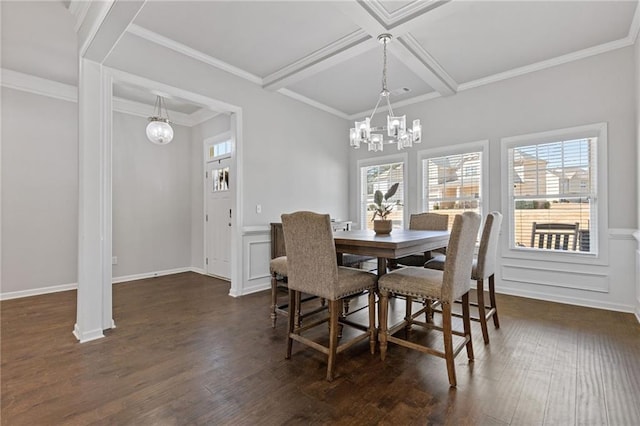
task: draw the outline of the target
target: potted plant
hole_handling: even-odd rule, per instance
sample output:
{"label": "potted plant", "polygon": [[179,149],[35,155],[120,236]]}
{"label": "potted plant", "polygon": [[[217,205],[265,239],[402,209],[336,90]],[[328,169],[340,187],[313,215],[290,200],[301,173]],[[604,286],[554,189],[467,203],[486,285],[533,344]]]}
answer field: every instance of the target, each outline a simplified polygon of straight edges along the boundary
{"label": "potted plant", "polygon": [[390,202],[388,200],[395,195],[399,185],[399,183],[394,183],[384,195],[380,190],[376,190],[374,197],[374,203],[369,205],[368,209],[374,212],[372,220],[374,223],[374,231],[378,234],[387,234],[391,232],[392,228],[392,221],[387,218],[390,214],[395,206],[400,205],[400,201]]}

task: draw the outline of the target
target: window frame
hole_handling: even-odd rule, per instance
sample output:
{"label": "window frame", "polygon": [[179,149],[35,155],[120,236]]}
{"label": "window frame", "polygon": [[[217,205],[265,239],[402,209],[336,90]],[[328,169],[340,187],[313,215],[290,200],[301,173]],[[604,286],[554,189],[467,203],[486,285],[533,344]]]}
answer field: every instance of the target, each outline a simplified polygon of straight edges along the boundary
{"label": "window frame", "polygon": [[482,168],[481,175],[479,206],[479,213],[483,223],[488,209],[489,191],[490,187],[489,182],[489,140],[476,141],[449,146],[432,148],[418,151],[417,156],[418,180],[418,188],[417,195],[419,202],[420,211],[415,213],[428,212],[428,191],[426,190],[423,162],[430,158],[439,157],[462,154],[474,152],[481,152],[482,159],[480,163]]}
{"label": "window frame", "polygon": [[362,170],[363,167],[370,167],[393,163],[403,163],[403,180],[402,185],[404,197],[403,204],[403,228],[407,228],[409,215],[408,201],[408,154],[406,153],[395,154],[377,157],[373,157],[362,159],[357,161],[357,173],[356,187],[358,192],[357,207],[359,226],[360,229],[366,229],[366,223],[364,223],[363,218],[366,218],[366,210],[363,211],[363,206],[362,199],[363,193]]}
{"label": "window frame", "polygon": [[[608,205],[607,182],[607,141],[608,131],[606,122],[502,138],[501,142],[502,196],[503,214],[507,232],[503,232],[502,247],[502,256],[512,258],[583,264],[593,264],[604,265],[608,263]],[[514,214],[514,207],[512,202],[512,193],[509,187],[509,149],[524,146],[580,139],[584,138],[597,138],[595,152],[596,156],[595,193],[594,210],[591,214],[596,218],[592,226],[594,232],[590,232],[591,245],[595,248],[595,252],[566,251],[549,251],[515,246]]]}

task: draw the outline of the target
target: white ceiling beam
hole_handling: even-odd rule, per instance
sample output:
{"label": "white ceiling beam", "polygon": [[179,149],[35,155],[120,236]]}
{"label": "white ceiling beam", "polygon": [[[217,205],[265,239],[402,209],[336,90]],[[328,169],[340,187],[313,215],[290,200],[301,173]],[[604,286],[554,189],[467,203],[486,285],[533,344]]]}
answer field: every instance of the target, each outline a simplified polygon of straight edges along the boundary
{"label": "white ceiling beam", "polygon": [[295,83],[352,58],[376,47],[376,44],[368,33],[362,30],[358,30],[315,52],[275,72],[264,78],[263,88],[271,90],[277,90]]}
{"label": "white ceiling beam", "polygon": [[365,0],[360,3],[361,7],[365,9],[381,23],[387,31],[393,32],[394,36],[399,37],[407,33],[421,24],[418,18],[428,12],[434,9],[450,2],[452,0],[433,0],[421,1],[417,0],[404,6],[397,10],[390,13],[379,0]]}
{"label": "white ceiling beam", "polygon": [[87,13],[91,4],[89,1],[77,0],[71,0],[68,5],[68,9],[75,18],[74,31],[78,32],[87,15]]}
{"label": "white ceiling beam", "polygon": [[111,0],[92,3],[78,31],[79,39],[80,56],[98,63],[104,63],[115,46],[145,4],[145,0]]}
{"label": "white ceiling beam", "polygon": [[430,54],[409,34],[406,34],[394,43],[389,44],[388,49],[420,78],[439,93],[443,96],[448,96],[456,93],[458,84]]}
{"label": "white ceiling beam", "polygon": [[[414,73],[438,92],[441,96],[448,96],[456,93],[457,83],[431,55],[406,31],[418,25],[418,18],[426,12],[447,3],[446,1],[415,2],[405,7],[405,11],[401,13],[402,9],[395,15],[401,22],[394,27],[392,23],[385,22],[385,16],[389,19],[393,18],[394,14],[389,14],[377,0],[371,0],[367,2],[350,1],[337,3],[337,7],[365,31],[375,38],[380,34],[390,32],[397,40],[389,44],[388,48],[398,59]],[[383,10],[386,15],[380,16]]]}

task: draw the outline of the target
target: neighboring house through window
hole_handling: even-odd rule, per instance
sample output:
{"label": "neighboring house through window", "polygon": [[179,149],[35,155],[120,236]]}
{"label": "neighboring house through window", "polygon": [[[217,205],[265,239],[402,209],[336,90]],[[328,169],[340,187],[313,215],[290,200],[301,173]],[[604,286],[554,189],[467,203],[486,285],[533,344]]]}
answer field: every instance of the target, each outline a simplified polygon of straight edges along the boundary
{"label": "neighboring house through window", "polygon": [[575,128],[513,138],[503,139],[503,155],[507,157],[505,163],[507,178],[507,208],[509,212],[509,247],[513,250],[520,250],[585,254],[598,254],[598,223],[602,214],[598,192],[598,169],[605,159],[601,158],[606,138],[606,125],[592,125]]}
{"label": "neighboring house through window", "polygon": [[360,219],[362,229],[373,229],[373,211],[369,211],[368,206],[373,203],[375,191],[380,190],[384,194],[394,183],[400,183],[397,192],[390,200],[393,201],[399,201],[401,205],[395,207],[389,217],[393,222],[393,228],[400,229],[404,227],[405,183],[405,171],[406,155],[398,155],[374,159],[362,160],[358,162],[360,173]]}
{"label": "neighboring house through window", "polygon": [[486,161],[487,141],[459,145],[452,147],[423,151],[419,152],[422,174],[422,211],[449,215],[449,228],[451,229],[455,216],[466,211],[473,211],[483,216],[483,203],[486,196],[484,187],[486,183],[486,167],[484,163]]}

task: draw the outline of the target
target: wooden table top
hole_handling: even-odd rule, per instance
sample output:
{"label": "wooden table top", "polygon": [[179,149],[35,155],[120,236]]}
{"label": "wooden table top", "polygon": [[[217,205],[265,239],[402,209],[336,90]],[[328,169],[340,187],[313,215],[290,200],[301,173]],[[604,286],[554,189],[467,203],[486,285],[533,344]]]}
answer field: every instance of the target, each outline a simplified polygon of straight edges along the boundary
{"label": "wooden table top", "polygon": [[336,251],[340,253],[349,253],[391,258],[395,258],[416,252],[427,251],[448,246],[449,235],[449,231],[427,231],[399,229],[395,229],[389,234],[376,234],[371,230],[363,230],[339,231],[334,233],[334,239],[336,247]]}

